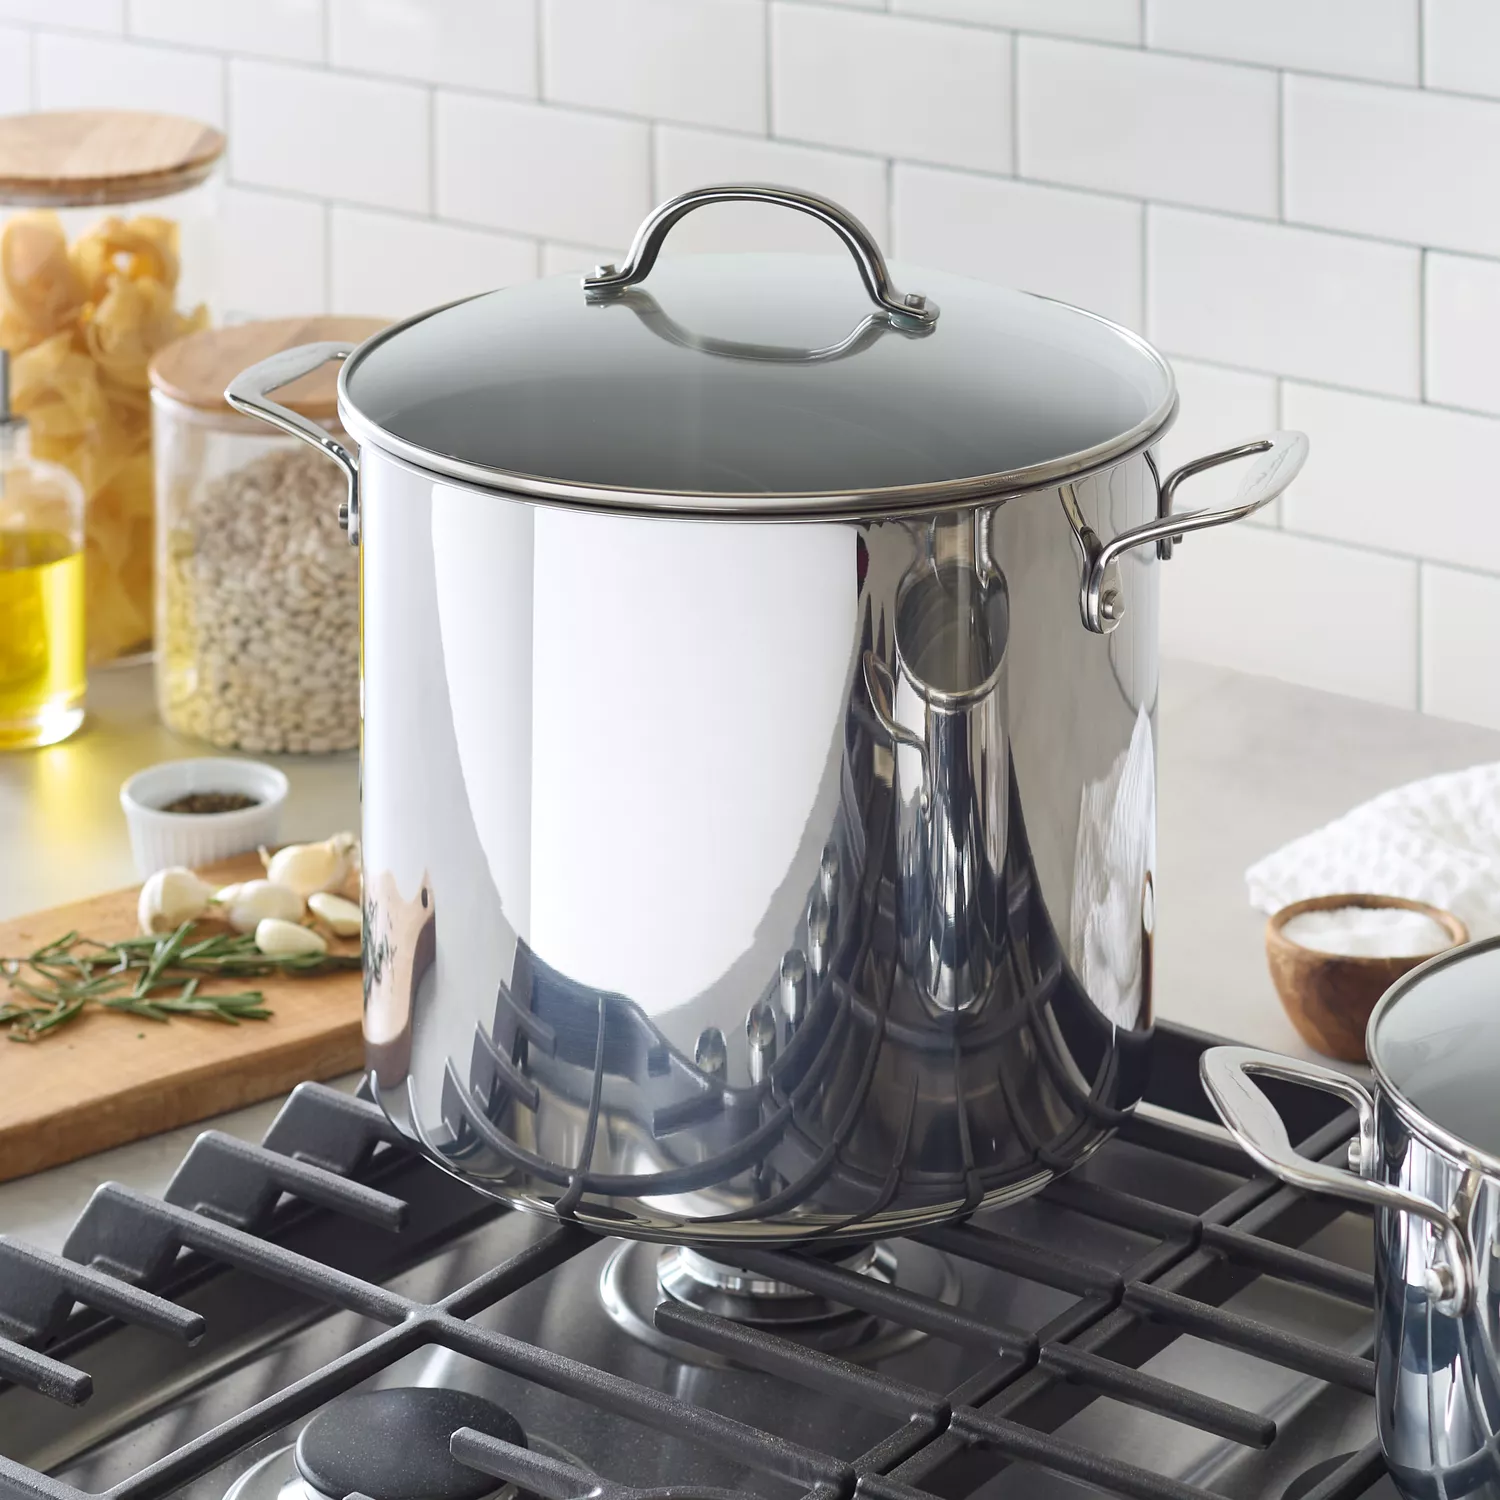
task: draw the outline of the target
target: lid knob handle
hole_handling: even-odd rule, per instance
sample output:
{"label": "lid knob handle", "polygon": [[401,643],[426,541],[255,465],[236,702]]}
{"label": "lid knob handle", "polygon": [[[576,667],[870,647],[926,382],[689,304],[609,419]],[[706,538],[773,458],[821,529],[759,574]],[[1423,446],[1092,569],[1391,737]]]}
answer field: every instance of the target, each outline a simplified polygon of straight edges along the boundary
{"label": "lid knob handle", "polygon": [[591,297],[612,297],[643,281],[653,268],[667,234],[682,217],[697,208],[717,203],[754,202],[784,207],[810,215],[835,231],[851,252],[870,298],[898,326],[930,326],[938,320],[939,308],[920,292],[901,293],[893,286],[883,254],[868,229],[851,213],[824,197],[790,188],[752,184],[730,184],[699,188],[674,197],[657,207],[638,228],[623,267],[608,263],[597,266],[594,274],[583,278],[584,291]]}

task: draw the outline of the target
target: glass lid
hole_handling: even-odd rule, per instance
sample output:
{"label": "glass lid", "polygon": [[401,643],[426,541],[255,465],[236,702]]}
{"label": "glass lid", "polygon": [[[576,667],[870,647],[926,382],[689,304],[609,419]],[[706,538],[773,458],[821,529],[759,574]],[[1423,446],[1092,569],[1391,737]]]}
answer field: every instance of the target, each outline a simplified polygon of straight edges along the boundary
{"label": "glass lid", "polygon": [[[885,261],[863,227],[827,201],[780,188],[702,189],[662,206],[641,229],[623,268],[601,267],[592,278],[560,277],[507,288],[422,315],[368,342],[347,361],[340,380],[341,410],[351,434],[432,471],[503,490],[607,506],[742,514],[914,508],[1050,484],[1112,463],[1154,440],[1175,414],[1170,369],[1148,344],[1104,319],[1050,300]],[[833,230],[827,255],[760,254],[656,256],[671,224],[699,204],[747,198],[810,212]]]}
{"label": "glass lid", "polygon": [[1382,999],[1372,1016],[1366,1041],[1370,1062],[1384,1088],[1409,1104],[1428,1123],[1450,1138],[1449,1149],[1472,1148],[1500,1160],[1500,1107],[1497,1103],[1496,1066],[1500,1051],[1500,937],[1457,948],[1402,979]]}

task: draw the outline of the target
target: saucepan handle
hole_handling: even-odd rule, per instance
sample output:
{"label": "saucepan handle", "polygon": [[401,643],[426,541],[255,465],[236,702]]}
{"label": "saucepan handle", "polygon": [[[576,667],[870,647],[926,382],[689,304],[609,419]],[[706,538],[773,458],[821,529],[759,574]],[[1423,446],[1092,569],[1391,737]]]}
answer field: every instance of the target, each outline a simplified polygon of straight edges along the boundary
{"label": "saucepan handle", "polygon": [[[1326,1193],[1368,1206],[1410,1214],[1434,1226],[1444,1242],[1444,1262],[1433,1265],[1431,1291],[1438,1310],[1459,1317],[1471,1308],[1475,1283],[1474,1259],[1467,1235],[1446,1209],[1431,1201],[1373,1177],[1379,1161],[1374,1099],[1359,1081],[1321,1065],[1240,1046],[1208,1048],[1199,1061],[1204,1090],[1226,1126],[1252,1158],[1287,1185],[1311,1193]],[[1257,1076],[1270,1077],[1331,1093],[1357,1109],[1359,1132],[1350,1149],[1350,1171],[1308,1159],[1294,1150],[1285,1125],[1273,1103],[1254,1081]]]}
{"label": "saucepan handle", "polygon": [[[1190,462],[1173,471],[1159,486],[1157,518],[1123,532],[1102,545],[1090,534],[1081,589],[1081,608],[1085,627],[1098,633],[1110,633],[1124,615],[1116,561],[1126,550],[1157,543],[1159,556],[1168,557],[1172,543],[1190,532],[1220,526],[1243,519],[1276,499],[1291,483],[1305,463],[1309,447],[1307,436],[1299,431],[1274,432]],[[1172,504],[1178,488],[1188,479],[1219,465],[1251,457],[1258,459],[1247,472],[1234,501],[1227,505],[1172,515]]]}
{"label": "saucepan handle", "polygon": [[269,393],[317,370],[329,361],[343,361],[357,346],[349,342],[327,341],[299,346],[279,352],[242,371],[225,389],[225,400],[233,409],[267,422],[319,449],[339,465],[347,480],[347,498],[339,513],[340,523],[348,533],[351,544],[359,543],[358,469],[356,456],[322,427],[297,412],[270,399]]}
{"label": "saucepan handle", "polygon": [[919,292],[900,293],[892,284],[884,256],[870,231],[852,214],[830,200],[813,193],[760,184],[729,184],[698,188],[668,200],[656,208],[638,228],[622,269],[610,263],[597,267],[593,275],[582,278],[584,290],[591,297],[612,297],[643,281],[653,268],[667,234],[680,219],[697,208],[717,203],[750,202],[780,206],[809,215],[831,228],[850,250],[871,301],[898,326],[930,326],[938,320],[939,308]]}

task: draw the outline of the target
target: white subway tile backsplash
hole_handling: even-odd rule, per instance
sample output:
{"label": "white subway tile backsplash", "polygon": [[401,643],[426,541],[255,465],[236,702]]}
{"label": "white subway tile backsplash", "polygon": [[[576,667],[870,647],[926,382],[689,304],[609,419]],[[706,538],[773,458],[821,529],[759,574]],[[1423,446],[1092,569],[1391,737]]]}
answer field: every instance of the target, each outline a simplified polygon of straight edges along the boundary
{"label": "white subway tile backsplash", "polygon": [[544,91],[549,99],[674,121],[758,132],[766,130],[766,13],[762,0],[630,0],[543,0]]}
{"label": "white subway tile backsplash", "polygon": [[[720,182],[776,183],[822,194],[853,212],[883,245],[890,245],[886,165],[878,159],[754,138],[663,125],[655,132],[655,191],[662,199],[705,184]],[[795,211],[761,205],[731,204],[697,210],[672,229],[667,252],[749,250],[838,252],[838,242],[827,227]]]}
{"label": "white subway tile backsplash", "polygon": [[1423,47],[1424,83],[1431,88],[1500,97],[1500,6],[1493,0],[1423,0]]}
{"label": "white subway tile backsplash", "polygon": [[542,245],[540,273],[543,277],[564,275],[581,276],[590,273],[594,267],[609,261],[620,262],[624,246],[592,248],[557,242],[547,242]]}
{"label": "white subway tile backsplash", "polygon": [[1496,670],[1495,622],[1500,616],[1500,579],[1424,563],[1422,570],[1421,628],[1422,691],[1420,705],[1424,712],[1500,729],[1500,671]]}
{"label": "white subway tile backsplash", "polygon": [[1287,426],[1308,432],[1313,447],[1306,468],[1283,500],[1284,527],[1435,561],[1500,572],[1500,507],[1489,502],[1496,453],[1500,453],[1500,419],[1288,382],[1283,386],[1283,417]]}
{"label": "white subway tile backsplash", "polygon": [[224,191],[221,248],[223,260],[221,304],[234,319],[314,315],[327,311],[326,278],[326,209],[316,201],[234,186]]}
{"label": "white subway tile backsplash", "polygon": [[772,4],[771,90],[773,135],[940,164],[1004,173],[1011,168],[1011,38],[1006,33],[802,4]]}
{"label": "white subway tile backsplash", "polygon": [[[1161,476],[1184,464],[1241,444],[1278,428],[1278,396],[1276,379],[1182,359],[1171,360],[1179,394],[1179,416],[1157,449]],[[1230,503],[1246,474],[1246,461],[1238,461],[1197,474],[1181,486],[1175,509],[1186,510]],[[1279,499],[1245,522],[1273,526],[1279,521]]]}
{"label": "white subway tile backsplash", "polygon": [[376,206],[424,212],[429,208],[429,99],[426,91],[412,86],[278,64],[235,59],[230,66],[230,155],[233,178],[240,183],[292,190]]}
{"label": "white subway tile backsplash", "polygon": [[1500,262],[1432,252],[1425,257],[1426,290],[1425,347],[1426,395],[1430,401],[1500,414],[1500,359],[1495,358],[1500,342]]}
{"label": "white subway tile backsplash", "polygon": [[331,210],[330,309],[334,314],[369,315],[397,318],[537,276],[537,249],[530,240],[382,212],[337,206]]}
{"label": "white subway tile backsplash", "polygon": [[1133,44],[1141,39],[1141,0],[890,0],[892,10],[979,24]]}
{"label": "white subway tile backsplash", "polygon": [[1209,662],[1403,707],[1417,707],[1417,563],[1260,527],[1237,525],[1191,535],[1161,568],[1161,646],[1164,654]]}
{"label": "white subway tile backsplash", "polygon": [[1413,90],[1290,75],[1285,80],[1285,207],[1287,219],[1433,247],[1500,255],[1500,193],[1494,192],[1494,163],[1500,159],[1500,103]]}
{"label": "white subway tile backsplash", "polygon": [[950,171],[897,164],[893,184],[894,248],[903,259],[1069,301],[1137,329],[1142,326],[1141,204],[1003,179],[987,179]]}
{"label": "white subway tile backsplash", "polygon": [[1418,83],[1419,39],[1419,0],[1148,0],[1145,39],[1149,47],[1300,70],[1410,84]]}
{"label": "white subway tile backsplash", "polygon": [[533,96],[538,92],[536,0],[342,0],[329,0],[329,43],[332,62],[339,67],[509,95]]}
{"label": "white subway tile backsplash", "polygon": [[1419,396],[1420,254],[1414,250],[1303,229],[1153,206],[1148,211],[1148,333],[1168,353],[1410,397]]}
{"label": "white subway tile backsplash", "polygon": [[218,3],[202,0],[130,0],[129,31],[133,36],[250,55],[277,57],[296,61],[313,62],[323,60],[323,0],[256,0],[252,3]]}
{"label": "white subway tile backsplash", "polygon": [[[222,208],[222,306],[229,317],[345,312],[396,315],[538,274],[576,276],[603,260],[621,261],[640,219],[662,198],[714,180],[783,181],[844,203],[906,269],[922,265],[1054,295],[1146,332],[1174,362],[1181,414],[1157,450],[1163,471],[1282,425],[1309,431],[1313,457],[1290,493],[1248,524],[1192,538],[1162,571],[1165,649],[1500,726],[1500,682],[1483,644],[1500,609],[1500,515],[1484,488],[1500,432],[1500,0],[240,0],[0,0],[0,109],[110,107],[172,110],[226,125],[232,145]],[[770,207],[731,204],[697,212],[673,228],[666,251],[839,249],[823,225]],[[1232,463],[1193,478],[1178,501],[1190,509],[1231,500],[1246,466]],[[1250,615],[1225,599],[1255,598]]]}
{"label": "white subway tile backsplash", "polygon": [[29,33],[18,28],[0,25],[0,114],[19,113],[29,110],[31,106],[31,38]]}
{"label": "white subway tile backsplash", "polygon": [[1270,71],[1118,48],[1026,36],[1018,38],[1018,172],[1026,177],[1112,192],[1259,215],[1276,215],[1278,200],[1277,79]]}
{"label": "white subway tile backsplash", "polygon": [[436,208],[443,217],[579,244],[614,242],[625,246],[651,205],[649,127],[644,123],[535,105],[440,93],[437,100]]}
{"label": "white subway tile backsplash", "polygon": [[172,112],[220,126],[224,125],[224,59],[212,54],[70,34],[41,32],[35,38],[33,89],[34,104],[38,109],[118,108]]}
{"label": "white subway tile backsplash", "polygon": [[67,29],[122,34],[125,27],[125,0],[0,0],[0,19],[11,20]]}

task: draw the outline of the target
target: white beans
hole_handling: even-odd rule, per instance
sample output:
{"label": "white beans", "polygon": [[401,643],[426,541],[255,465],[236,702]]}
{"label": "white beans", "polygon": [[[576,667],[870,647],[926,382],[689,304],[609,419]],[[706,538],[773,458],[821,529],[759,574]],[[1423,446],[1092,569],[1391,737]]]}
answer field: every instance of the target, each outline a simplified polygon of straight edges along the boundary
{"label": "white beans", "polygon": [[358,555],[337,523],[337,509],[345,494],[343,477],[331,461],[299,443],[274,448],[198,488],[196,476],[176,475],[177,484],[193,485],[197,493],[179,497],[180,511],[162,541],[163,588],[158,627],[158,696],[161,715],[170,727],[223,746],[254,752],[324,752],[350,748],[358,743]]}

